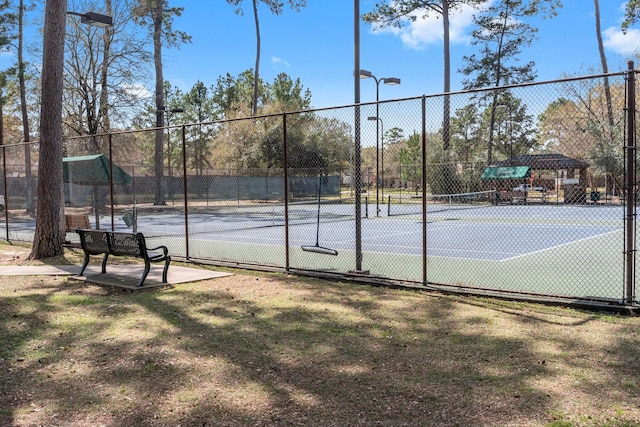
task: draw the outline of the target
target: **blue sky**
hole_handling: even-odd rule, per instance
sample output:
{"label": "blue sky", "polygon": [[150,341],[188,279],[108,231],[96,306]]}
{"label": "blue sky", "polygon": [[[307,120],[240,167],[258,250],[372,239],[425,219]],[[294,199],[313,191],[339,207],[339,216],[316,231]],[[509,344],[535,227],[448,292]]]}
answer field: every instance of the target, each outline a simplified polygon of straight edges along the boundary
{"label": "blue sky", "polygon": [[[299,12],[285,8],[283,15],[272,15],[263,4],[259,6],[261,29],[261,57],[260,76],[269,83],[283,71],[294,79],[300,78],[302,85],[312,92],[312,105],[317,108],[352,104],[354,100],[353,78],[354,54],[354,0],[308,0],[308,6]],[[177,49],[165,49],[163,53],[165,78],[186,92],[199,80],[210,86],[228,72],[234,76],[254,66],[256,50],[255,30],[250,0],[244,0],[245,15],[239,17],[225,0],[170,0],[172,5],[185,7],[183,15],[175,20],[174,28],[185,31],[192,36],[192,43]],[[395,99],[442,93],[443,87],[442,22],[434,17],[401,30],[372,30],[368,24],[360,23],[360,66],[378,77],[398,77],[403,82],[398,86],[380,85],[380,99]],[[564,6],[554,19],[538,19],[530,24],[539,28],[538,39],[521,54],[522,61],[535,61],[538,81],[551,80],[568,75],[601,73],[595,29],[594,6],[592,0],[563,0]],[[640,28],[633,28],[624,36],[620,28],[625,0],[600,0],[602,26],[609,68],[612,72],[626,69],[627,63],[640,48]],[[451,17],[452,91],[460,90],[463,77],[457,71],[461,66],[462,57],[477,52],[477,48],[468,44],[474,10],[468,9]],[[375,101],[375,82],[370,79],[361,81],[361,102]],[[372,10],[377,0],[360,0],[360,14]],[[14,61],[12,53],[0,58],[0,65],[8,65]],[[38,27],[34,25],[30,32],[39,38]],[[153,80],[145,84],[152,93]]]}
{"label": "blue sky", "polygon": [[[354,96],[352,72],[354,63],[354,2],[350,0],[308,0],[308,6],[297,13],[287,8],[282,15],[272,15],[264,6],[260,6],[261,46],[260,76],[270,83],[278,73],[285,72],[294,79],[299,78],[304,87],[311,90],[313,106],[319,108],[353,103]],[[245,0],[244,16],[235,15],[233,7],[223,0],[173,1],[185,8],[183,15],[174,22],[175,28],[187,31],[192,37],[192,43],[164,53],[165,79],[187,91],[198,79],[208,85],[214,84],[219,76],[228,73],[235,76],[254,65],[256,49],[254,24],[250,0]],[[373,31],[368,24],[360,23],[360,65],[378,77],[398,77],[403,82],[398,86],[380,85],[380,100],[441,93],[443,89],[443,66],[442,25],[440,20],[429,19],[402,30]],[[566,75],[597,74],[601,71],[597,46],[593,1],[587,0],[564,0],[564,6],[555,18],[531,22],[539,29],[538,38],[531,47],[522,52],[522,61],[535,61],[539,81],[556,79]],[[626,69],[628,61],[640,47],[640,29],[632,29],[624,36],[620,30],[624,0],[600,0],[601,18],[609,70],[616,71]],[[476,47],[469,45],[472,10],[467,10],[452,17],[451,54],[453,91],[461,89],[462,76],[457,72],[463,56],[476,52]],[[370,79],[361,81],[361,102],[375,101],[375,82]],[[360,12],[364,13],[374,8],[375,0],[360,0]]]}

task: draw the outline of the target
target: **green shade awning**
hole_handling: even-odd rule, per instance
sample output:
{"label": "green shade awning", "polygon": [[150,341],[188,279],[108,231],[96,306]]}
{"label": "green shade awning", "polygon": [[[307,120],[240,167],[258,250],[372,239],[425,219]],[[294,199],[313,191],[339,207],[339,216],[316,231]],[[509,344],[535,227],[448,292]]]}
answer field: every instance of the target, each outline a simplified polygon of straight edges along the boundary
{"label": "green shade awning", "polygon": [[530,167],[526,166],[515,166],[513,167],[487,167],[484,171],[481,177],[482,180],[493,179],[507,180],[510,179],[523,179],[531,177],[531,172]]}
{"label": "green shade awning", "polygon": [[130,175],[121,168],[115,164],[111,165],[109,158],[103,155],[86,155],[88,156],[68,157],[63,158],[63,178],[64,182],[83,185],[109,185],[110,179],[111,167],[113,170],[113,184],[131,184],[133,181]]}

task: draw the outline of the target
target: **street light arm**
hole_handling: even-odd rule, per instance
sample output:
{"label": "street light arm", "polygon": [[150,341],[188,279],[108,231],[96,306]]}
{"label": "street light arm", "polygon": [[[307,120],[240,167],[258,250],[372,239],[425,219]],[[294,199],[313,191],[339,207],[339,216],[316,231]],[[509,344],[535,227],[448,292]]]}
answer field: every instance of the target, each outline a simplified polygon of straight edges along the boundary
{"label": "street light arm", "polygon": [[389,85],[397,85],[401,84],[401,82],[400,78],[390,77],[386,77],[388,78],[382,78],[383,83]]}
{"label": "street light arm", "polygon": [[359,78],[362,79],[371,78],[373,75],[370,71],[362,69],[360,69],[359,72]]}
{"label": "street light arm", "polygon": [[81,23],[93,26],[100,27],[104,28],[113,26],[113,20],[111,16],[97,13],[94,12],[80,13],[72,11],[67,11],[66,14],[69,15],[79,16],[81,19]]}

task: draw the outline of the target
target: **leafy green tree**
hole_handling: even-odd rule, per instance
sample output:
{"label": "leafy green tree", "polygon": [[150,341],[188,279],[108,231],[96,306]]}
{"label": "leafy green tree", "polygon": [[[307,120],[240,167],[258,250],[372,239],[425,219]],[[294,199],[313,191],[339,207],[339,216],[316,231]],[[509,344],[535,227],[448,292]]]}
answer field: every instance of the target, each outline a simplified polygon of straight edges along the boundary
{"label": "leafy green tree", "polygon": [[441,145],[436,143],[440,136],[439,133],[427,134],[426,168],[424,172],[428,188],[431,194],[449,194],[462,192],[464,188],[462,179],[457,172],[457,164],[450,149],[445,151]]}
{"label": "leafy green tree", "polygon": [[348,167],[351,139],[348,125],[341,121],[334,118],[327,118],[314,115],[298,115],[298,119],[293,121],[293,131],[291,139],[288,126],[287,134],[290,148],[288,152],[289,166],[295,169],[304,170],[321,168],[326,174],[329,170],[339,171]]}
{"label": "leafy green tree", "polygon": [[480,115],[475,104],[469,104],[462,108],[456,110],[452,123],[452,146],[457,158],[467,163],[472,159],[482,141],[482,122],[479,118]]}
{"label": "leafy green tree", "polygon": [[401,28],[409,23],[417,21],[418,17],[424,19],[435,13],[442,18],[443,28],[444,74],[444,86],[443,133],[443,147],[446,151],[449,146],[450,132],[450,99],[448,94],[451,90],[450,85],[451,78],[450,63],[450,13],[464,5],[475,6],[483,4],[486,0],[400,0],[392,2],[381,2],[376,4],[374,11],[364,14],[362,20],[380,28],[390,27]]}
{"label": "leafy green tree", "polygon": [[629,27],[637,23],[640,18],[640,0],[628,0],[625,6],[625,15],[623,23],[622,21],[621,29],[625,32],[627,31]]}
{"label": "leafy green tree", "polygon": [[401,173],[400,177],[402,181],[412,181],[416,187],[418,186],[422,176],[421,170],[422,168],[422,156],[421,135],[414,133],[407,139],[406,146],[400,149],[398,153],[398,157],[401,168]]}
{"label": "leafy green tree", "polygon": [[199,176],[202,174],[206,168],[211,167],[209,160],[211,149],[209,142],[216,128],[208,122],[210,122],[216,119],[216,110],[209,94],[208,88],[199,80],[184,97],[182,103],[186,106],[187,118],[191,117],[200,125],[196,126],[191,126],[187,128],[187,133],[186,137],[190,150],[188,157],[191,161],[191,165]]}
{"label": "leafy green tree", "polygon": [[[271,84],[260,81],[261,111],[265,116],[253,121],[241,120],[224,121],[220,123],[210,143],[214,145],[216,156],[211,162],[216,168],[233,165],[237,168],[247,170],[255,168],[282,169],[284,156],[283,129],[284,112],[291,112],[286,114],[289,167],[293,169],[325,168],[345,168],[348,164],[350,140],[350,129],[345,123],[336,119],[321,117],[307,111],[311,104],[311,92],[303,87],[299,79],[294,80],[285,73],[280,73]],[[219,78],[211,96],[213,102],[218,109],[220,116],[229,119],[245,117],[251,105],[251,82],[254,76],[252,70],[247,70],[235,78],[228,74]]]}
{"label": "leafy green tree", "polygon": [[[251,110],[253,95],[252,83],[254,80],[254,75],[252,70],[246,70],[237,77],[234,77],[228,73],[223,77],[219,77],[213,90],[213,102],[218,105],[224,117],[232,117],[242,115],[244,111],[249,115]],[[260,78],[259,83],[259,95],[260,99],[266,99],[268,90]]]}
{"label": "leafy green tree", "polygon": [[[475,29],[471,33],[473,39],[472,44],[480,47],[480,53],[463,57],[465,65],[459,71],[468,77],[462,82],[465,89],[473,89],[515,84],[533,81],[536,76],[533,60],[520,66],[519,58],[522,48],[530,46],[535,38],[538,29],[527,23],[527,19],[553,17],[562,5],[561,0],[503,0],[489,4],[482,14],[474,16]],[[501,90],[485,93],[481,98],[490,105],[489,138],[487,148],[487,163],[491,164],[493,160],[492,156],[493,138],[495,127],[495,111]]]}
{"label": "leafy green tree", "polygon": [[403,129],[396,127],[392,127],[392,128],[384,132],[384,151],[382,152],[384,160],[384,179],[388,182],[393,182],[394,179],[400,179],[400,171],[396,168],[399,164],[398,154],[400,149],[401,149],[406,141]]}
{"label": "leafy green tree", "polygon": [[[251,108],[251,114],[256,116],[258,107],[259,93],[259,73],[260,65],[261,43],[260,26],[258,14],[258,3],[261,3],[268,7],[271,13],[278,15],[283,13],[284,0],[252,0],[252,4],[256,35],[256,54],[254,79],[253,88],[253,94]],[[301,7],[306,7],[306,0],[285,0],[293,10],[299,11]],[[242,15],[243,13],[242,6],[243,0],[226,0],[231,5],[236,6],[236,13]]]}
{"label": "leafy green tree", "polygon": [[17,15],[12,11],[10,0],[0,0],[0,52],[6,51],[9,49],[16,37],[15,29],[16,31]]}
{"label": "leafy green tree", "polygon": [[[533,123],[533,117],[527,113],[527,106],[519,99],[512,96],[506,91],[499,99],[494,115],[494,119],[498,129],[497,136],[494,140],[497,153],[506,159],[510,159],[516,156],[526,154],[537,146],[537,137],[535,127]],[[491,120],[491,110],[489,107],[484,114],[485,121]]]}
{"label": "leafy green tree", "polygon": [[294,81],[285,73],[280,73],[269,87],[273,102],[277,104],[282,111],[296,111],[311,109],[311,93],[309,89],[304,89],[299,78]]}

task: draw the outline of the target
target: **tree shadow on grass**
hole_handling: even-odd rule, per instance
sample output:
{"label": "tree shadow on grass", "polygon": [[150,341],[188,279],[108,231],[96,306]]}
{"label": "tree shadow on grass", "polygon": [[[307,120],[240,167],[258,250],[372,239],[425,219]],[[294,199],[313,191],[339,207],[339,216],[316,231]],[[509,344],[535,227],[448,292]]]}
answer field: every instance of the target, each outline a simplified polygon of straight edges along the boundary
{"label": "tree shadow on grass", "polygon": [[[540,425],[559,412],[558,399],[575,392],[583,402],[601,402],[603,390],[614,390],[619,408],[633,405],[638,384],[630,374],[636,365],[629,355],[638,349],[632,327],[606,323],[608,332],[625,331],[615,339],[594,345],[580,328],[586,327],[578,313],[575,324],[559,324],[543,313],[516,315],[491,307],[418,292],[318,281],[234,276],[229,278],[134,293],[59,279],[8,285],[0,302],[3,341],[0,424],[119,425],[450,425]],[[583,359],[589,349],[610,356],[602,366],[592,367],[593,356]],[[559,380],[568,390],[548,386]],[[626,377],[626,388],[617,383]]]}

